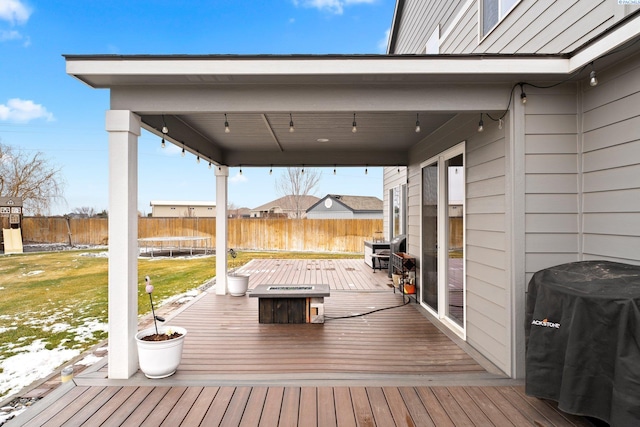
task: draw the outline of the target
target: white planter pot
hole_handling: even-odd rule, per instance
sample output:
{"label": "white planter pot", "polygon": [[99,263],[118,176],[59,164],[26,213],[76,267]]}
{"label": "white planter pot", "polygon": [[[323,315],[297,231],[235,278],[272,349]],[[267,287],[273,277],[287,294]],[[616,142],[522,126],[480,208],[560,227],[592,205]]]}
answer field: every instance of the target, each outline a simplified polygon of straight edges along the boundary
{"label": "white planter pot", "polygon": [[248,288],[249,279],[250,275],[237,274],[239,275],[227,275],[227,287],[230,295],[235,296],[244,296]]}
{"label": "white planter pot", "polygon": [[181,337],[164,341],[145,341],[140,338],[155,334],[155,327],[149,328],[138,332],[135,337],[137,343],[138,355],[140,370],[149,378],[165,378],[175,373],[178,366],[180,364],[184,342],[187,332],[185,328],[174,326],[158,326],[158,333],[164,333],[169,329],[181,334]]}

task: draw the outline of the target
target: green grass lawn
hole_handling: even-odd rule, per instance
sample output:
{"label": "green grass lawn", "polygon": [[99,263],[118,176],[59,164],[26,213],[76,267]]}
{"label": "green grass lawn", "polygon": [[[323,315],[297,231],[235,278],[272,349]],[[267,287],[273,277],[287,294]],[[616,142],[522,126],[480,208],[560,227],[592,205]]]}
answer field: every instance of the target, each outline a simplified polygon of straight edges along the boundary
{"label": "green grass lawn", "polygon": [[[81,353],[107,338],[108,288],[108,259],[104,250],[82,250],[0,256],[0,376],[4,360],[22,352],[28,351],[33,343],[44,343],[46,350],[70,349]],[[144,277],[150,275],[154,288],[154,302],[158,305],[172,297],[197,288],[216,276],[216,256],[138,259],[138,314],[143,315],[150,312],[149,299],[146,295]],[[234,266],[240,266],[255,258],[346,258],[361,257],[361,254],[335,254],[264,252],[238,252],[238,257],[229,263]],[[4,395],[0,387],[0,399]]]}

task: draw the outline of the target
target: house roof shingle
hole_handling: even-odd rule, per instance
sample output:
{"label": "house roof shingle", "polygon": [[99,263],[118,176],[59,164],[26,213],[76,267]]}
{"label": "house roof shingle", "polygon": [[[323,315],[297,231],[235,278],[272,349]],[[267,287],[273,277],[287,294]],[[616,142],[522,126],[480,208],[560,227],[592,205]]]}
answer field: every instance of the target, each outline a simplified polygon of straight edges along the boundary
{"label": "house roof shingle", "polygon": [[[251,211],[257,211],[262,212],[269,211],[273,208],[278,207],[284,211],[288,211],[295,210],[295,205],[294,196],[290,195],[287,195],[252,209]],[[319,198],[315,196],[308,195],[306,196],[301,196],[300,205],[300,210],[305,211],[319,200]]]}

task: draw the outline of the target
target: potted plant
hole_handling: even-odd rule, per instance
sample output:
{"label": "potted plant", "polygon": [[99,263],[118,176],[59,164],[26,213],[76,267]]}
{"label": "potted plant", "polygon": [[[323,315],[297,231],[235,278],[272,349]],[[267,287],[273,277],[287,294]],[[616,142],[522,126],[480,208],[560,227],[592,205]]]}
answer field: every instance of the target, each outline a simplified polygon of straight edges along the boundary
{"label": "potted plant", "polygon": [[137,343],[138,355],[140,370],[149,378],[165,378],[175,373],[180,362],[182,354],[184,339],[187,333],[186,329],[176,326],[158,326],[157,321],[164,322],[164,318],[155,315],[152,294],[154,288],[149,277],[145,277],[146,285],[145,290],[149,295],[154,323],[154,327],[142,330],[136,334],[135,338]]}
{"label": "potted plant", "polygon": [[232,249],[230,249],[229,252],[231,259],[232,268],[227,275],[227,285],[230,295],[235,296],[244,296],[248,288],[249,278],[250,276],[247,274],[237,274],[237,268],[236,261],[237,253]]}

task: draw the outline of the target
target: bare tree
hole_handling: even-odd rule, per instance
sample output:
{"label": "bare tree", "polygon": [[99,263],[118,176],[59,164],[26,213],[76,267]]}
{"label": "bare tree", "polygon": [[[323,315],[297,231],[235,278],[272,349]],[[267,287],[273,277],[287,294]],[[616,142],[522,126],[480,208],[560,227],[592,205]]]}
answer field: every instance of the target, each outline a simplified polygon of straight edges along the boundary
{"label": "bare tree", "polygon": [[0,196],[7,197],[22,197],[24,213],[32,215],[41,215],[48,214],[52,202],[63,198],[63,188],[64,184],[60,169],[51,165],[40,151],[32,155],[26,152],[14,149],[10,146],[0,143]]}
{"label": "bare tree", "polygon": [[80,207],[78,208],[74,208],[72,212],[73,213],[81,217],[89,218],[97,215],[95,209],[91,207]]}
{"label": "bare tree", "polygon": [[291,199],[294,211],[293,214],[295,218],[301,218],[304,211],[303,202],[306,196],[313,195],[317,189],[321,176],[321,170],[311,168],[289,167],[276,179],[276,190],[280,195],[290,197]]}

